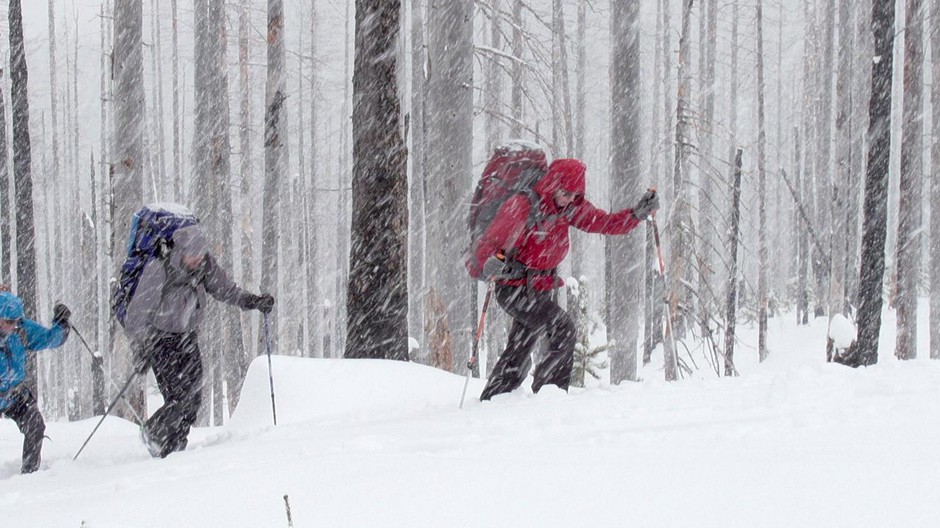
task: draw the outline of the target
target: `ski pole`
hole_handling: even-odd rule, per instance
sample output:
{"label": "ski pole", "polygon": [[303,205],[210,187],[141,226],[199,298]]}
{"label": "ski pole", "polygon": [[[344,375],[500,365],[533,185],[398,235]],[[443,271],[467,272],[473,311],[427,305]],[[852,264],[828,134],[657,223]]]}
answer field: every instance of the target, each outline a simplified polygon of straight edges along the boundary
{"label": "ski pole", "polygon": [[121,399],[126,391],[137,375],[137,372],[132,372],[116,397],[112,401],[99,421],[73,458],[73,461],[76,460],[83,450],[87,445],[95,433],[117,403],[119,399]]}
{"label": "ski pole", "polygon": [[[660,270],[660,276],[663,283],[664,301],[668,304],[666,314],[667,328],[671,341],[673,352],[673,362],[675,362],[678,354],[672,323],[672,311],[666,296],[668,289],[665,273],[665,265],[657,223],[651,215],[647,219],[653,229],[654,239],[656,247]],[[671,366],[677,370],[679,369],[675,363]]]}
{"label": "ski pole", "polygon": [[268,314],[264,313],[264,325],[266,348],[269,372],[269,381],[271,394],[273,421],[275,426],[277,425],[276,412],[275,398],[273,378],[269,330],[269,323]]}
{"label": "ski pole", "polygon": [[494,289],[494,282],[490,280],[484,301],[481,315],[473,343],[471,356],[467,364],[468,369],[458,409],[462,409],[470,378],[478,359],[478,354],[479,344],[485,324],[485,320],[491,295]]}
{"label": "ski pole", "polygon": [[[91,348],[81,334],[77,329],[74,324],[70,323],[71,332],[75,333],[86,349],[91,356],[93,361],[99,361],[103,360],[102,356],[94,353]],[[128,404],[128,408],[141,425],[145,422],[135,410],[128,400],[124,398],[126,403]],[[106,379],[110,383],[112,390],[118,386],[109,375]],[[123,390],[122,395],[123,397]]]}
{"label": "ski pole", "polygon": [[73,323],[69,323],[70,328],[73,333],[77,336],[93,359],[96,359],[100,357],[94,353],[81,334],[77,329]]}

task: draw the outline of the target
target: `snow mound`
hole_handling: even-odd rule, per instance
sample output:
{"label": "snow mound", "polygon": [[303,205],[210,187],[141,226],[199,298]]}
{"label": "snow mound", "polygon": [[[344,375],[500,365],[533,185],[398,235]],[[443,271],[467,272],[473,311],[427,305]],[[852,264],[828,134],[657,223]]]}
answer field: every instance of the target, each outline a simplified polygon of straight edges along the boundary
{"label": "snow mound", "polygon": [[837,349],[845,349],[849,347],[856,338],[857,332],[855,325],[842,314],[836,314],[832,319],[830,324],[829,335],[833,339],[834,345]]}
{"label": "snow mound", "polygon": [[[434,368],[414,363],[387,360],[351,359],[324,359],[272,356],[273,381],[278,425],[306,421],[355,417],[367,420],[387,416],[391,413],[409,414],[430,408],[456,408],[463,385],[463,377]],[[237,430],[251,429],[273,425],[270,383],[266,356],[258,356],[249,367],[238,405],[227,427]]]}

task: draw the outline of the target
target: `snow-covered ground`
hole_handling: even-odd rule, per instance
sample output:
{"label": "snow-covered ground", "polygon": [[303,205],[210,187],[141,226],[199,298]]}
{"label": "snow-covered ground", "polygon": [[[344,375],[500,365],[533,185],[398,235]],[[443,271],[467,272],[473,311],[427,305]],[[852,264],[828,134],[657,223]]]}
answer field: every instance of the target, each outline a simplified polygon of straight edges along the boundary
{"label": "snow-covered ground", "polygon": [[[71,458],[98,420],[48,424],[42,472],[26,476],[18,475],[21,437],[10,420],[0,421],[0,527],[134,528],[288,527],[284,496],[289,496],[294,527],[449,527],[610,526],[831,527],[940,526],[940,362],[923,359],[900,363],[893,358],[894,320],[887,313],[879,365],[857,370],[824,363],[825,318],[797,328],[791,313],[770,321],[771,358],[757,365],[754,330],[744,329],[736,356],[740,378],[718,378],[704,369],[692,379],[666,384],[656,362],[640,371],[644,381],[613,386],[601,382],[566,394],[549,386],[536,396],[526,389],[484,403],[469,398],[463,410],[456,409],[465,378],[418,365],[383,361],[273,358],[278,424],[273,426],[266,359],[260,357],[251,367],[239,408],[225,427],[194,430],[188,451],[153,460],[138,441],[136,425],[109,417],[76,463]],[[921,325],[920,358],[927,357],[926,318]],[[483,382],[471,379],[471,397],[479,394]]]}

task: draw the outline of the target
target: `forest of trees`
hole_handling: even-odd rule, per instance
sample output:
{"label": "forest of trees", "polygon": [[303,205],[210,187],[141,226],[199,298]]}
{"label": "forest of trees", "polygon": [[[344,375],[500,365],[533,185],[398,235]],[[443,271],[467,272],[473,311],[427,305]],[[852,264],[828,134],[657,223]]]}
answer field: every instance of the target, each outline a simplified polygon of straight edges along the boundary
{"label": "forest of trees", "polygon": [[[484,162],[497,144],[516,137],[544,144],[550,158],[577,157],[588,163],[587,197],[609,211],[631,206],[648,187],[658,188],[663,206],[653,223],[624,238],[575,234],[562,273],[592,283],[590,298],[576,300],[580,312],[597,314],[606,325],[611,383],[638,379],[638,367],[661,352],[666,380],[680,379],[697,370],[736,376],[735,355],[786,353],[767,349],[769,321],[790,313],[803,325],[818,317],[846,317],[858,327],[858,339],[846,349],[820,342],[820,357],[853,366],[872,365],[881,353],[916,358],[918,310],[940,311],[940,232],[940,131],[940,3],[917,0],[702,0],[623,2],[612,0],[193,0],[124,0],[11,2],[0,25],[9,61],[0,89],[0,273],[36,319],[47,322],[57,300],[72,306],[78,339],[33,361],[31,374],[49,418],[88,418],[131,372],[127,344],[109,312],[109,282],[121,265],[131,216],[146,202],[179,202],[195,210],[212,241],[212,251],[241,286],[273,293],[279,302],[271,317],[273,350],[276,354],[409,360],[464,374],[484,290],[463,269],[468,202]],[[265,349],[258,315],[214,305],[200,331],[207,371],[203,423],[218,423],[235,407],[249,361]],[[491,368],[505,340],[507,319],[492,309],[484,342],[484,364]],[[897,311],[897,345],[887,350],[876,347],[884,305]],[[735,324],[758,327],[758,350],[736,349]],[[146,408],[145,381],[133,390],[128,417]],[[940,358],[940,321],[930,321],[930,358]],[[91,367],[102,362],[105,382]]]}

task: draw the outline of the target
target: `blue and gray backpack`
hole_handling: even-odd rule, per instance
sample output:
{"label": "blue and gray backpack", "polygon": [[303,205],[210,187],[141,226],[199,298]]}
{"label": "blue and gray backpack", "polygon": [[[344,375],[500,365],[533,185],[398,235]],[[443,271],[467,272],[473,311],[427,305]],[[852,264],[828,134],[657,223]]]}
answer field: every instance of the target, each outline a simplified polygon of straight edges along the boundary
{"label": "blue and gray backpack", "polygon": [[125,323],[127,308],[135,292],[145,265],[154,257],[163,258],[172,244],[172,237],[178,229],[197,224],[198,220],[193,212],[181,205],[169,203],[160,203],[145,206],[133,215],[127,246],[127,257],[121,269],[120,276],[112,282],[111,303],[112,313],[123,327]]}

